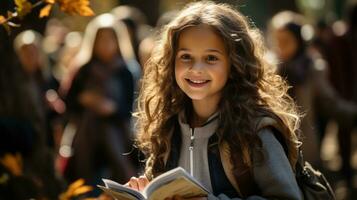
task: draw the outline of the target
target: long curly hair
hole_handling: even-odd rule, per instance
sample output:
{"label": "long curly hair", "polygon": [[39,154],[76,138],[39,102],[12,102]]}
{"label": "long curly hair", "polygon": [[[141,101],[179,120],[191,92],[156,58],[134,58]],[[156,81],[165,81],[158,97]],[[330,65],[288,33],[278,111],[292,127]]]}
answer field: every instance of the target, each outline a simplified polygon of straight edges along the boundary
{"label": "long curly hair", "polygon": [[[227,82],[223,89],[223,94],[219,104],[220,114],[218,132],[219,142],[226,141],[232,152],[240,152],[246,165],[252,168],[252,154],[254,148],[258,149],[262,146],[261,141],[257,135],[258,130],[254,122],[259,117],[268,116],[274,119],[284,127],[288,135],[288,145],[292,146],[297,149],[298,143],[297,133],[300,117],[294,102],[287,94],[288,86],[284,80],[275,73],[275,65],[268,61],[264,44],[260,32],[250,24],[243,15],[228,5],[204,1],[192,3],[186,6],[173,21],[166,25],[160,33],[161,37],[158,41],[150,58],[146,64],[141,84],[141,90],[139,95],[137,112],[133,115],[137,117],[138,146],[147,155],[146,170],[146,176],[151,177],[164,170],[164,158],[170,148],[170,139],[177,122],[178,113],[186,109],[192,109],[192,101],[178,86],[175,79],[175,59],[180,33],[186,28],[203,24],[211,26],[222,38],[228,51],[231,65],[231,71]],[[291,161],[297,158],[297,151],[288,156]],[[231,161],[237,160],[237,154],[232,154]]]}

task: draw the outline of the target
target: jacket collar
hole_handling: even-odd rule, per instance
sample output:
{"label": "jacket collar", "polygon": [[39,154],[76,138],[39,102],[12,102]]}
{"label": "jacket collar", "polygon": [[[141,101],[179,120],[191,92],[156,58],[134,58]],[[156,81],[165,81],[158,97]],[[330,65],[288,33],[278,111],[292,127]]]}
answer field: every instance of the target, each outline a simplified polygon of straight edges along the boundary
{"label": "jacket collar", "polygon": [[[217,110],[217,112],[210,116],[204,124],[200,127],[195,127],[194,130],[195,138],[208,138],[213,135],[218,127],[219,121],[219,113]],[[182,134],[185,136],[187,135],[190,136],[192,127],[190,127],[186,117],[185,111],[181,111],[178,116],[178,119]]]}

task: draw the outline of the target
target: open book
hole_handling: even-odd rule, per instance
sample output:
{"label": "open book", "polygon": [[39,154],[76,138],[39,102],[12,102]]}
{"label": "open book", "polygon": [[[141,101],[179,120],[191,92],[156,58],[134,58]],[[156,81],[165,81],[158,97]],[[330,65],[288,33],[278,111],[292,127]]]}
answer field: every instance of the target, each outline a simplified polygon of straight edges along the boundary
{"label": "open book", "polygon": [[206,196],[210,192],[205,188],[182,168],[178,167],[160,175],[151,181],[145,188],[142,192],[137,191],[115,182],[107,179],[103,179],[105,186],[98,185],[102,190],[118,200],[160,200],[177,195],[187,198],[198,196]]}

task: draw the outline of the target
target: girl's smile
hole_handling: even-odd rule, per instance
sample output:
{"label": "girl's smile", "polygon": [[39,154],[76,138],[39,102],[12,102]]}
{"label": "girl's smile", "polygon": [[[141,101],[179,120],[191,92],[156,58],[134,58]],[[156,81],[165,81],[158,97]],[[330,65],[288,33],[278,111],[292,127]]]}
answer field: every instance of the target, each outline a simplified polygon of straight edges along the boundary
{"label": "girl's smile", "polygon": [[186,79],[185,79],[188,83],[190,86],[199,88],[202,87],[206,86],[209,82],[211,80],[197,79],[192,78],[188,78]]}

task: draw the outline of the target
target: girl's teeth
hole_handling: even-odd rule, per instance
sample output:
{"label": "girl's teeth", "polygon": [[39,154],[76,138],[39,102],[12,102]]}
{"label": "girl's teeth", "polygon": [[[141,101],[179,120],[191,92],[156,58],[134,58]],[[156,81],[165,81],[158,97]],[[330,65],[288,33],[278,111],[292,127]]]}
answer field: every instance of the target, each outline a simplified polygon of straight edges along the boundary
{"label": "girl's teeth", "polygon": [[201,83],[205,83],[207,81],[201,80],[190,80],[191,82],[199,84]]}

